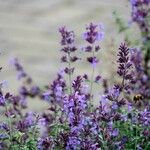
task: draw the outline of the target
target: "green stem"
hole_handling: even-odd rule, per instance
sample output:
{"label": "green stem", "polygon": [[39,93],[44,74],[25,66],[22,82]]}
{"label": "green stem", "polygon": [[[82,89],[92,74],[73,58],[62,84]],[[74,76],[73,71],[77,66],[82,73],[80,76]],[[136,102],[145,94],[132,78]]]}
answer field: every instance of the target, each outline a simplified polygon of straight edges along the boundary
{"label": "green stem", "polygon": [[35,121],[34,125],[32,129],[32,133],[34,138],[36,139],[36,134],[37,126],[39,118],[37,117]]}
{"label": "green stem", "polygon": [[136,139],[135,144],[135,150],[138,148],[136,147],[138,143],[137,142],[137,126],[135,126],[135,135]]}
{"label": "green stem", "polygon": [[[91,78],[90,91],[90,101],[89,106],[91,110],[92,105],[93,95],[92,96],[93,90],[93,86],[94,80],[93,82],[94,78],[94,74],[95,70],[94,66],[92,66],[92,71]],[[95,54],[93,50],[93,59],[95,55]]]}
{"label": "green stem", "polygon": [[95,70],[93,66],[92,71],[91,78],[90,91],[91,101],[93,98],[92,99],[93,88],[93,82],[94,74],[94,70]]}
{"label": "green stem", "polygon": [[[70,94],[72,94],[72,82],[71,73],[69,72],[69,84]],[[71,67],[71,64],[70,60],[71,56],[70,55],[70,51],[68,54],[69,61],[68,64],[69,71],[70,71]]]}

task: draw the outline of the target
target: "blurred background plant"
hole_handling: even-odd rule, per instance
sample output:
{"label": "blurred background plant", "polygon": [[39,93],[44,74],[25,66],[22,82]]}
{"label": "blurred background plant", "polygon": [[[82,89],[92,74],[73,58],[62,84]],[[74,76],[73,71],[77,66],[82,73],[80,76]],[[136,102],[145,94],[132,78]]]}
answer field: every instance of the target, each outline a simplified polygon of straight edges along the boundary
{"label": "blurred background plant", "polygon": [[[135,45],[139,47],[143,51],[144,57],[144,61],[143,63],[145,64],[144,69],[145,69],[145,73],[149,76],[150,64],[150,1],[148,0],[141,0],[143,1],[137,0],[130,0],[131,10],[131,18],[129,22],[127,22],[124,20],[122,18],[117,12],[118,11],[113,11],[113,14],[115,18],[116,22],[117,26],[118,24],[118,29],[119,33],[125,33],[125,39],[128,44],[128,45],[135,46]],[[141,34],[141,37],[137,39],[136,38],[138,37],[132,38],[131,37],[132,31],[129,29],[133,27],[133,23],[135,23],[138,27]],[[134,32],[135,34],[135,31]]]}

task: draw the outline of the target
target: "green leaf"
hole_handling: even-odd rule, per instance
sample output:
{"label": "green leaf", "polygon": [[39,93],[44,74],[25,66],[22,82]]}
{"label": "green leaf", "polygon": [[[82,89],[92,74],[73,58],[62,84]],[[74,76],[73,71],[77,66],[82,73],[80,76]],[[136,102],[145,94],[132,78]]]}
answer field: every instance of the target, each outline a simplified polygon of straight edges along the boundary
{"label": "green leaf", "polygon": [[50,136],[52,136],[56,137],[60,132],[66,130],[64,131],[68,131],[69,130],[68,126],[61,124],[55,123],[57,124],[52,124],[50,127],[51,131],[50,129]]}

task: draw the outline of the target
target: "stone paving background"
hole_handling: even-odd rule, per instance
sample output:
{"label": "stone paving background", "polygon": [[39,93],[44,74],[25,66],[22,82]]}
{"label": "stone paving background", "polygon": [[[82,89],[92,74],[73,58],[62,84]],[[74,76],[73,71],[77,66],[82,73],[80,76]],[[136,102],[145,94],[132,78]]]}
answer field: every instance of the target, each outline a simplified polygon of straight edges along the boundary
{"label": "stone paving background", "polygon": [[[118,37],[117,29],[115,26],[115,22],[112,16],[112,11],[116,10],[127,20],[129,19],[130,9],[127,0],[0,0],[0,53],[1,51],[0,60],[0,66],[3,66],[3,70],[0,74],[1,80],[8,80],[8,86],[7,88],[13,91],[17,90],[18,83],[16,79],[15,73],[9,64],[9,60],[13,57],[18,57],[24,66],[27,72],[31,75],[33,75],[34,79],[38,84],[42,85],[53,79],[56,73],[60,68],[60,64],[59,60],[60,56],[59,49],[60,49],[59,42],[59,35],[57,30],[61,26],[65,25],[77,33],[77,42],[80,48],[81,40],[81,36],[84,31],[86,24],[92,22],[98,23],[101,22],[104,24],[106,33],[104,41],[102,43],[102,52],[99,54],[102,62],[97,72],[101,72],[105,77],[112,78],[112,73],[111,71],[115,65],[114,59],[117,48],[119,44],[123,39],[120,35]],[[86,64],[82,64],[79,71],[86,71],[90,70]],[[114,43],[112,45],[112,39],[115,39]]]}

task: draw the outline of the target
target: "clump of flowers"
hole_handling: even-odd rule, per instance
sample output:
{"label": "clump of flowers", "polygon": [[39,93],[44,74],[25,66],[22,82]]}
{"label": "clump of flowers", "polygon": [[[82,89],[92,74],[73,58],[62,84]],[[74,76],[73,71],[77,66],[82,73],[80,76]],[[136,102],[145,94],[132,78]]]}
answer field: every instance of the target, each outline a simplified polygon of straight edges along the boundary
{"label": "clump of flowers", "polygon": [[[135,23],[138,27],[141,34],[141,37],[137,40],[129,39],[131,33],[127,33],[129,34],[127,36],[126,30],[131,28],[131,26],[127,25],[123,22],[121,17],[118,17],[116,13],[115,12],[116,22],[118,26],[118,27],[123,29],[123,30],[119,32],[125,32],[125,40],[127,41],[127,45],[129,46],[132,45],[140,45],[133,48],[131,48],[130,51],[130,56],[131,54],[130,60],[129,60],[132,65],[132,68],[134,68],[134,73],[133,71],[134,77],[134,81],[136,81],[136,83],[132,86],[130,83],[130,88],[132,88],[132,95],[133,93],[136,95],[142,95],[141,98],[144,97],[144,100],[141,102],[139,102],[135,105],[144,105],[141,103],[148,103],[146,102],[148,101],[150,94],[149,96],[150,90],[149,92],[150,86],[150,78],[149,80],[150,74],[149,70],[150,66],[150,22],[149,17],[150,19],[150,1],[148,0],[130,0],[131,10],[131,19],[130,23]],[[128,26],[127,27],[128,28],[123,28],[123,26]]]}
{"label": "clump of flowers", "polygon": [[[150,1],[148,0],[130,0],[131,12],[131,18],[129,22],[127,24],[126,22],[115,10],[113,13],[114,17],[119,30],[119,33],[124,33],[125,39],[128,45],[139,45],[138,48],[139,48],[144,52],[142,52],[144,59],[143,57],[144,69],[145,75],[150,74],[149,69],[150,71],[150,43],[150,18]],[[129,30],[133,26],[131,26],[134,22],[138,27],[141,34],[141,37],[136,39],[130,35],[134,32]]]}
{"label": "clump of flowers", "polygon": [[[94,99],[93,84],[99,83],[101,76],[95,74],[95,70],[97,69],[99,60],[97,54],[101,48],[100,47],[99,43],[103,38],[103,34],[102,26],[92,23],[87,26],[83,37],[87,44],[82,50],[90,54],[86,60],[92,67],[91,79],[87,74],[74,76],[73,75],[75,69],[72,65],[73,63],[82,59],[77,56],[79,48],[75,44],[75,35],[73,31],[70,31],[65,27],[60,28],[62,53],[61,62],[67,64],[62,70],[58,72],[56,77],[53,82],[45,86],[46,88],[42,89],[34,83],[16,58],[13,63],[18,73],[19,80],[23,80],[21,87],[16,95],[8,93],[4,93],[2,88],[0,88],[0,108],[3,118],[0,122],[0,149],[5,150],[87,150],[97,150],[102,149],[106,150],[111,149],[125,150],[126,149],[148,150],[150,146],[149,144],[150,136],[150,109],[149,104],[150,94],[150,76],[145,73],[143,63],[143,56],[141,51],[136,48],[131,48],[125,43],[120,44],[117,56],[118,67],[116,73],[119,76],[120,80],[109,88],[108,84],[109,80],[103,80],[102,86],[104,87],[104,91],[98,99]],[[28,105],[27,101],[29,97],[43,100],[48,103],[49,108],[39,113],[27,111]],[[98,100],[100,105],[94,105],[94,102]]]}
{"label": "clump of flowers", "polygon": [[145,55],[144,60],[145,64],[144,68],[145,66],[145,73],[147,74],[150,72],[148,71],[149,69],[150,50],[150,43],[149,45],[150,41],[150,19],[149,21],[150,15],[150,1],[148,0],[131,0],[132,11],[131,15],[132,17],[132,21],[136,23],[138,26],[141,32],[142,38],[143,43],[142,48],[144,51]]}

